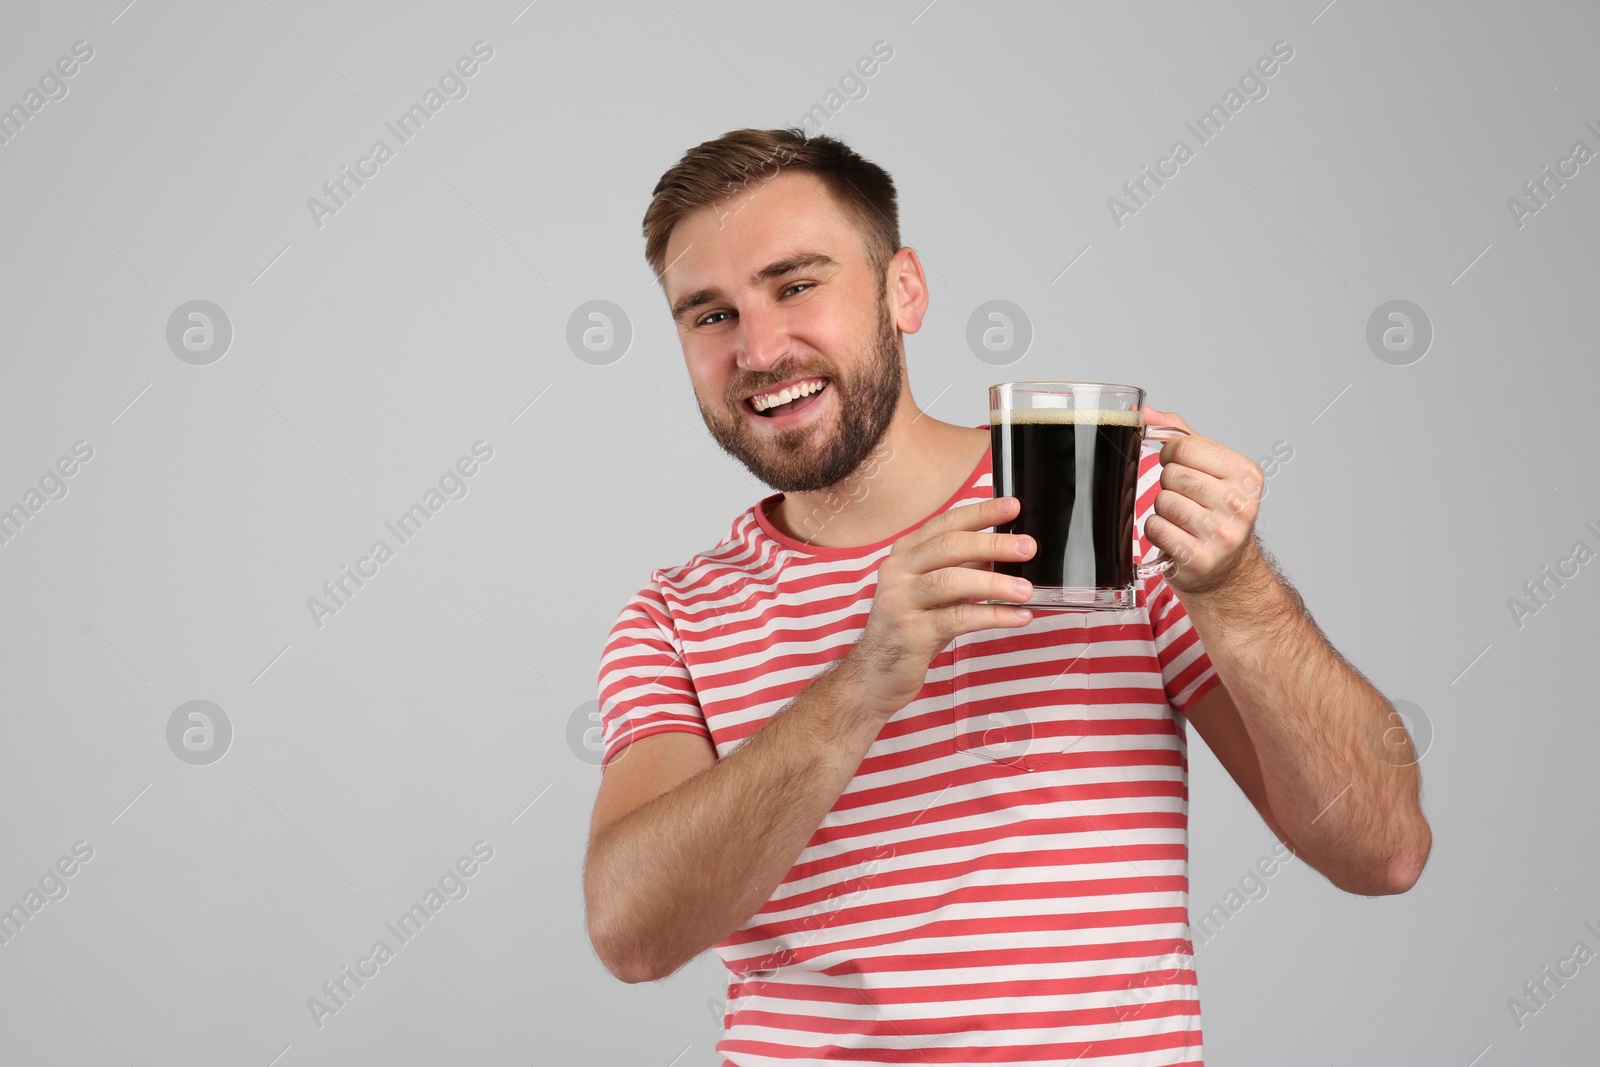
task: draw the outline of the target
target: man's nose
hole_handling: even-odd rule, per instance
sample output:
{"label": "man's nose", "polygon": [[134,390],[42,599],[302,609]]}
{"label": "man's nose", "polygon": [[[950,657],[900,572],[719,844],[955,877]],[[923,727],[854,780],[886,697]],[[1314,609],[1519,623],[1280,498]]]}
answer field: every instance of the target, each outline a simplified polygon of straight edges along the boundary
{"label": "man's nose", "polygon": [[781,315],[775,310],[760,308],[746,308],[739,311],[738,363],[742,370],[764,371],[782,360],[790,348],[790,341]]}

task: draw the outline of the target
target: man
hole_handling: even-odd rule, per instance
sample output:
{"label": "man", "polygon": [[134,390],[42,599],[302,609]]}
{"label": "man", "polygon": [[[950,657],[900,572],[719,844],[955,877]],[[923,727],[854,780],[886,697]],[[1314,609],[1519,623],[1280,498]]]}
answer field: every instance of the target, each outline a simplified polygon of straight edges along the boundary
{"label": "man", "polygon": [[[1137,609],[1115,612],[1033,612],[984,602],[1028,597],[990,565],[1031,555],[1026,539],[991,531],[1017,513],[1015,498],[993,499],[987,427],[945,424],[916,408],[905,373],[903,335],[920,329],[929,296],[918,254],[900,244],[892,179],[834,138],[742,129],[692,149],[660,179],[645,217],[646,254],[665,291],[704,421],[719,445],[777,491],[737,518],[720,544],[677,567],[658,569],[618,615],[598,672],[605,748],[584,876],[590,938],[604,966],[628,983],[662,978],[709,948],[731,969],[720,1054],[726,1063],[1201,1063],[1201,1022],[1188,928],[1186,719],[1200,733],[1283,844],[1347,892],[1402,893],[1418,879],[1431,845],[1410,741],[1388,701],[1331,648],[1253,536],[1262,472],[1251,460],[1196,434],[1146,456],[1139,481],[1140,559],[1162,547],[1181,565],[1141,584]],[[998,706],[1000,749],[980,727]],[[1183,426],[1183,420],[1146,408],[1146,419]]]}

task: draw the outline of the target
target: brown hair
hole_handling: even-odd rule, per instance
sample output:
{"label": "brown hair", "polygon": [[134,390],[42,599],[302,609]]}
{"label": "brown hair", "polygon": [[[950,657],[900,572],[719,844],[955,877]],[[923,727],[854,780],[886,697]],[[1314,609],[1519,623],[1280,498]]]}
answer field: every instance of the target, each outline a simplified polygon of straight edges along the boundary
{"label": "brown hair", "polygon": [[666,266],[664,254],[673,229],[687,214],[738,194],[750,182],[774,177],[785,168],[816,174],[847,216],[861,232],[871,267],[881,273],[900,246],[896,190],[891,176],[882,168],[858,154],[839,139],[819,134],[808,137],[800,127],[773,130],[739,129],[691,148],[657,182],[643,221],[647,261],[659,281]]}

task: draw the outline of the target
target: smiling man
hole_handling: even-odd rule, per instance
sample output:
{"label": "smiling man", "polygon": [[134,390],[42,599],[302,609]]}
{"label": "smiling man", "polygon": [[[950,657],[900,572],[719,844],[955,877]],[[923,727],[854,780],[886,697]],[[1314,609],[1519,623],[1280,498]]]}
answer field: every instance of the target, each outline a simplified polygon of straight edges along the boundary
{"label": "smiling man", "polygon": [[[601,656],[599,682],[604,748],[584,874],[589,935],[602,963],[625,982],[661,979],[710,948],[731,971],[719,1054],[728,1065],[892,1062],[1201,1064],[1201,1020],[1187,919],[1187,723],[1195,727],[1282,843],[1349,893],[1403,893],[1419,877],[1431,846],[1410,739],[1388,701],[1332,648],[1254,537],[1262,471],[1248,459],[1198,434],[1172,442],[1140,463],[1138,558],[1165,548],[1181,566],[1140,583],[1137,608],[1116,612],[1036,612],[983,601],[1027,599],[992,563],[1031,555],[1030,540],[992,532],[1017,512],[1014,498],[994,499],[987,427],[947,424],[919,410],[910,393],[902,337],[919,330],[930,299],[918,254],[900,244],[892,179],[837,139],[794,130],[739,130],[693,148],[657,182],[644,222],[647,258],[662,284],[702,415],[718,444],[776,491],[738,516],[719,543],[678,566],[657,569],[621,610]],[[1025,727],[1022,746],[996,754],[981,728],[995,707]],[[1187,427],[1180,418],[1146,408],[1147,420]]]}

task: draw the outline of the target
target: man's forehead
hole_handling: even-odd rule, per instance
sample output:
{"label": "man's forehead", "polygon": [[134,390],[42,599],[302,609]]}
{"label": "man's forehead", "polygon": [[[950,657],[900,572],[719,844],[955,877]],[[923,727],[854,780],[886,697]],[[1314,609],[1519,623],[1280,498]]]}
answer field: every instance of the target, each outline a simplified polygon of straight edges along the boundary
{"label": "man's forehead", "polygon": [[801,248],[825,253],[839,263],[856,250],[859,240],[836,202],[818,177],[802,171],[773,176],[740,188],[723,199],[687,213],[674,228],[667,243],[661,281],[669,300],[677,294],[717,283],[706,275],[716,269],[731,267],[742,284],[750,274]]}
{"label": "man's forehead", "polygon": [[697,243],[688,245],[675,253],[679,258],[663,272],[663,286],[669,296],[704,287],[759,285],[774,265],[802,259],[812,260],[806,266],[841,266],[856,249],[833,234],[805,224],[768,232],[760,239],[740,248],[731,256]]}

